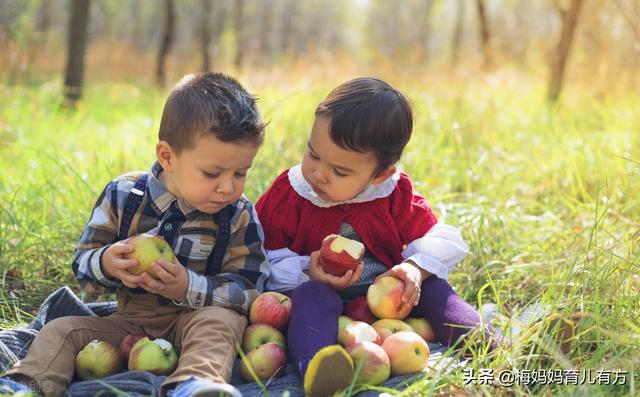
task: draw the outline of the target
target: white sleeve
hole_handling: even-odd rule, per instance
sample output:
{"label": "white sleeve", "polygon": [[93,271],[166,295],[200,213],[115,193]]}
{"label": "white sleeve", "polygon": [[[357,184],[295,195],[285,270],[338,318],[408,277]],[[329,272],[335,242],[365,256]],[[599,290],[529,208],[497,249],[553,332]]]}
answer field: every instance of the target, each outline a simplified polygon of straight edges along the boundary
{"label": "white sleeve", "polygon": [[462,260],[468,252],[469,248],[462,238],[461,234],[458,228],[445,224],[437,223],[422,237],[415,240],[408,244],[402,254],[404,261],[410,260],[418,266],[442,279],[447,279],[449,273],[453,266]]}
{"label": "white sleeve", "polygon": [[266,284],[266,290],[281,291],[291,290],[310,278],[302,271],[309,269],[310,256],[300,255],[286,248],[282,248],[275,250],[266,250],[268,259],[270,264],[270,275]]}

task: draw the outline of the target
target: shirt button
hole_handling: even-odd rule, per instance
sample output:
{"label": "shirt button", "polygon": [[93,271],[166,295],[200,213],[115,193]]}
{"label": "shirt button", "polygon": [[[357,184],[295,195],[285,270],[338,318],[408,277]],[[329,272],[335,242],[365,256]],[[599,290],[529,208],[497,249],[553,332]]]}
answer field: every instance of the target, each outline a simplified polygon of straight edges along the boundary
{"label": "shirt button", "polygon": [[170,223],[168,223],[164,225],[164,229],[167,231],[171,231],[173,229],[173,225]]}

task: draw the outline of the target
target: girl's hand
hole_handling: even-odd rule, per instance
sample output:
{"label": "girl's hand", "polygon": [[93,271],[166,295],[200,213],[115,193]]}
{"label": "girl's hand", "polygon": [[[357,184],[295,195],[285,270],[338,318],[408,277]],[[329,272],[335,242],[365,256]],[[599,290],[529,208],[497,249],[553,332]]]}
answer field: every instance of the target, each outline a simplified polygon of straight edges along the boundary
{"label": "girl's hand", "polygon": [[343,289],[352,285],[360,278],[364,266],[362,262],[356,267],[355,271],[349,270],[342,276],[338,276],[325,272],[319,262],[320,251],[315,251],[311,253],[309,276],[312,280],[320,281],[335,289]]}
{"label": "girl's hand", "polygon": [[420,296],[420,290],[422,282],[432,274],[409,262],[403,262],[394,266],[386,272],[378,276],[377,278],[385,276],[392,276],[402,280],[405,284],[402,300],[403,303],[412,303],[414,306],[418,304]]}
{"label": "girl's hand", "polygon": [[160,260],[150,265],[159,279],[155,279],[145,272],[140,275],[140,287],[151,293],[159,295],[172,300],[179,301],[183,300],[186,294],[189,282],[189,277],[186,268],[178,262],[174,263],[170,263],[164,260]]}

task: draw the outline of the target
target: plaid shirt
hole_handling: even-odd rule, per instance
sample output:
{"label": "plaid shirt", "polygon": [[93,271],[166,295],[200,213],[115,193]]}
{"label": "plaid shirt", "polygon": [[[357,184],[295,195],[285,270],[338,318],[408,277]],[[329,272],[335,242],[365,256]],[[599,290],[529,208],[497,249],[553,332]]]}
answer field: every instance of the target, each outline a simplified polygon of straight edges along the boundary
{"label": "plaid shirt", "polygon": [[[263,247],[264,235],[254,208],[244,196],[232,204],[235,211],[231,218],[231,234],[220,272],[212,276],[205,275],[208,257],[215,245],[217,228],[212,215],[200,212],[177,198],[157,180],[163,168],[155,161],[149,174],[144,198],[133,218],[128,236],[146,232],[155,233],[163,217],[172,205],[178,207],[185,217],[172,247],[187,269],[189,280],[188,288],[184,300],[174,304],[196,307],[215,305],[227,307],[246,314],[252,302],[262,290],[269,273],[269,267]],[[112,244],[118,241],[119,222],[126,199],[141,173],[131,173],[120,176],[107,185],[95,204],[91,216],[84,229],[77,247],[72,268],[83,289],[93,295],[115,292],[119,288],[126,288],[119,280],[106,277],[101,269],[102,254]]]}

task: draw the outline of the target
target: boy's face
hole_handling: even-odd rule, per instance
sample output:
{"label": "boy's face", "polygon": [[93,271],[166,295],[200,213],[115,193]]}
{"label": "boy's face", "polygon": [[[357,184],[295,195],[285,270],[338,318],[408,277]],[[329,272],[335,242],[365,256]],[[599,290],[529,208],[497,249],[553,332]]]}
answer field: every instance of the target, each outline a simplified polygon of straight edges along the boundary
{"label": "boy's face", "polygon": [[302,173],[305,179],[321,199],[334,202],[350,200],[366,189],[369,184],[378,184],[383,182],[395,172],[395,166],[391,166],[375,176],[374,173],[378,165],[374,153],[362,153],[341,148],[332,141],[330,135],[330,118],[322,117],[316,117],[302,163]]}
{"label": "boy's face", "polygon": [[165,183],[168,190],[176,196],[183,199],[192,206],[204,213],[215,214],[227,205],[238,199],[243,193],[247,173],[252,164],[259,147],[243,141],[229,142],[224,142],[209,134],[207,135],[198,135],[195,139],[190,148],[184,149],[180,154],[176,154],[168,143],[164,141],[159,142],[156,149],[158,159],[164,170]]}

